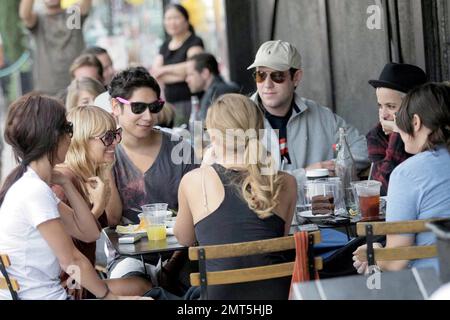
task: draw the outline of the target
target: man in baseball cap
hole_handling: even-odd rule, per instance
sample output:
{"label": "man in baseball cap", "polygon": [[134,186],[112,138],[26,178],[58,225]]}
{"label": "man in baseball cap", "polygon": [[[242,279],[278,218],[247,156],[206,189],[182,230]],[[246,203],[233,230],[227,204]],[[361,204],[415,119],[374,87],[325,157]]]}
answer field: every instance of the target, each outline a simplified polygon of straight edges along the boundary
{"label": "man in baseball cap", "polygon": [[276,70],[284,71],[288,70],[292,68],[300,70],[302,66],[301,65],[302,59],[296,48],[290,43],[279,40],[277,41],[269,41],[263,44],[258,51],[254,63],[248,67],[248,70],[258,67],[267,67]]}
{"label": "man in baseball cap", "polygon": [[265,113],[266,142],[273,157],[280,165],[281,170],[311,169],[324,168],[334,171],[333,150],[332,146],[338,143],[339,133],[339,127],[347,128],[347,138],[358,169],[363,169],[368,166],[367,147],[366,139],[354,128],[350,126],[340,117],[336,115],[329,109],[320,105],[316,102],[301,97],[295,92],[303,77],[302,64],[302,58],[295,46],[285,41],[278,40],[265,42],[259,49],[253,62],[247,69],[255,69],[254,76],[256,83],[257,91],[252,98]]}

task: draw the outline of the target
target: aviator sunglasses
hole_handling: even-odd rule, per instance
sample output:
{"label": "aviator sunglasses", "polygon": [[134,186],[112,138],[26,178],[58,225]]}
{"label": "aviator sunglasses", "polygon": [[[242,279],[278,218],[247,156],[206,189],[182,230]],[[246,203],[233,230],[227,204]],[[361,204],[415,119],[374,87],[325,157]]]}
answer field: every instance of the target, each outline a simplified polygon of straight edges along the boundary
{"label": "aviator sunglasses", "polygon": [[254,78],[257,83],[261,83],[265,81],[266,80],[268,75],[269,75],[272,81],[279,84],[283,83],[286,80],[287,76],[286,72],[279,71],[271,72],[256,71],[252,74]]}
{"label": "aviator sunglasses", "polygon": [[115,141],[117,141],[117,143],[120,143],[122,139],[122,128],[118,128],[117,130],[109,130],[103,135],[99,137],[95,137],[95,139],[100,139],[106,148],[107,147],[111,146],[114,142]]}
{"label": "aviator sunglasses", "polygon": [[154,102],[150,103],[138,102],[131,102],[127,100],[120,97],[115,98],[121,103],[123,104],[130,105],[131,107],[131,111],[135,114],[141,114],[148,108],[150,112],[151,113],[155,114],[160,112],[164,106],[165,102],[164,100],[159,99]]}

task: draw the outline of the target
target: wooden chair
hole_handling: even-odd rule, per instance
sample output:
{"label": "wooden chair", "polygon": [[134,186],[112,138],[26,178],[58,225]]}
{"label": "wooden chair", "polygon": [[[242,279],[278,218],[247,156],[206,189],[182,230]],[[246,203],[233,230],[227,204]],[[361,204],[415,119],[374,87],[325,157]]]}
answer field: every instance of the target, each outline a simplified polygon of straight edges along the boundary
{"label": "wooden chair", "polygon": [[367,251],[360,254],[359,259],[363,261],[367,260],[369,265],[370,266],[374,266],[377,261],[386,261],[409,260],[422,259],[431,258],[437,256],[437,249],[436,245],[426,246],[414,246],[390,248],[373,248],[374,237],[377,236],[392,234],[402,234],[428,232],[430,231],[426,225],[428,222],[439,221],[435,219],[429,220],[418,220],[395,222],[375,222],[357,223],[357,232],[358,236],[366,236],[367,242]]}
{"label": "wooden chair", "polygon": [[[191,286],[200,286],[201,290],[201,299],[208,299],[207,285],[220,285],[241,283],[272,279],[290,276],[293,274],[294,262],[284,263],[257,267],[211,272],[206,272],[206,260],[210,259],[229,258],[284,251],[288,250],[295,249],[295,243],[294,236],[288,236],[266,240],[220,245],[189,248],[189,257],[191,261],[198,261],[199,267],[199,273],[191,273],[190,278]],[[309,234],[309,248],[308,252],[310,264],[309,268],[311,279],[314,279],[315,270],[321,270],[323,265],[322,258],[314,258],[313,245],[321,242],[320,232],[314,232]]]}
{"label": "wooden chair", "polygon": [[0,277],[0,289],[8,289],[10,292],[13,300],[19,300],[18,295],[17,293],[20,289],[19,285],[16,279],[12,278],[10,278],[7,272],[6,268],[8,268],[11,264],[10,260],[8,256],[4,254],[0,254],[0,270],[3,277]]}

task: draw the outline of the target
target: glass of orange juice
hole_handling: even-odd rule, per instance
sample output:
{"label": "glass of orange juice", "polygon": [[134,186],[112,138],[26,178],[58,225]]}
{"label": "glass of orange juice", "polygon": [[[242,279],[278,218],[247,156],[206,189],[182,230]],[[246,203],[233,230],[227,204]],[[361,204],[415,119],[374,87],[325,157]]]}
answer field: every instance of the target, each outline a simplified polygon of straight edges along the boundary
{"label": "glass of orange juice", "polygon": [[142,207],[143,211],[142,216],[145,222],[144,224],[146,229],[147,235],[149,240],[154,240],[154,241],[166,239],[166,230],[165,221],[167,213],[167,208],[161,208],[158,206],[147,205]]}

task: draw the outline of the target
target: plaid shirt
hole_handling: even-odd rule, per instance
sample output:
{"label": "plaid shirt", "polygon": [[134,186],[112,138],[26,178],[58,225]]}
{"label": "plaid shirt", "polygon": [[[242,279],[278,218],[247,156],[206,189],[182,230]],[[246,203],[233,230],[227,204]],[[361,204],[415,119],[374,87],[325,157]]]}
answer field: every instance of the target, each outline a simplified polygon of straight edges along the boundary
{"label": "plaid shirt", "polygon": [[410,154],[406,153],[403,141],[398,133],[394,133],[387,135],[383,132],[381,124],[379,124],[367,134],[367,138],[369,159],[373,164],[372,179],[382,182],[381,192],[381,196],[387,195],[387,193],[390,175],[395,168],[397,166],[411,156]]}

